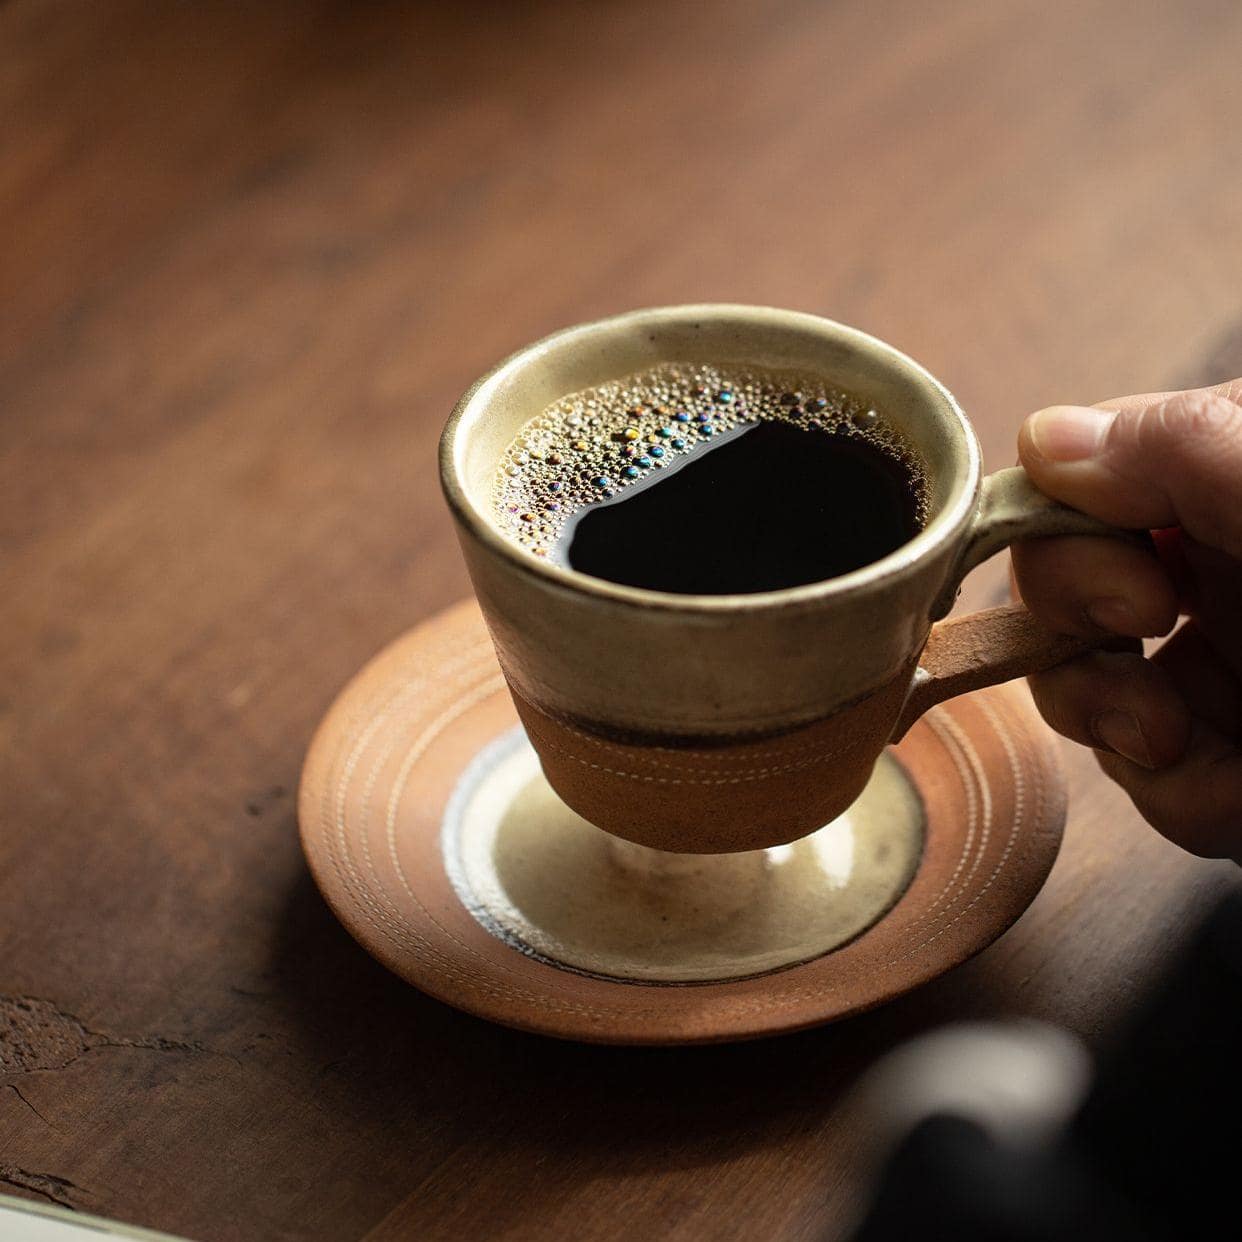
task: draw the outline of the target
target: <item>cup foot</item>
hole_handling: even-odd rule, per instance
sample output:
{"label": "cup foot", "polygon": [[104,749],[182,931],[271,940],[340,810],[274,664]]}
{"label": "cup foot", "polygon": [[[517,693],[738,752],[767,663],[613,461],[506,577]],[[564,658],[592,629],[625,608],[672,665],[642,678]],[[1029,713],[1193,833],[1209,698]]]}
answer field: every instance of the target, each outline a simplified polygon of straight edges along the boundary
{"label": "cup foot", "polygon": [[890,909],[914,875],[924,840],[922,804],[897,760],[883,755],[864,793],[848,811],[823,828],[793,844],[735,854],[673,854],[621,840],[591,825],[561,801],[541,773],[536,755],[519,728],[492,742],[466,770],[448,803],[442,832],[446,867],[459,899],[484,927],[517,950],[557,966],[613,979],[681,984],[748,977],[809,960],[851,941]]}

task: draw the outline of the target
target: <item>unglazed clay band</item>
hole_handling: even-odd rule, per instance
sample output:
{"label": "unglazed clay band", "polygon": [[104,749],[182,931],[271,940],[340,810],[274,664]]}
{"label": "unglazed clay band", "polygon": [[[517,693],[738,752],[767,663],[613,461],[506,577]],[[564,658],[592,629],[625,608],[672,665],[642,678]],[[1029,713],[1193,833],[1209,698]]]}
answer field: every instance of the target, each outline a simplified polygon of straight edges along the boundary
{"label": "unglazed clay band", "polygon": [[794,841],[827,824],[850,805],[866,783],[906,697],[912,671],[906,669],[843,713],[769,738],[714,742],[711,746],[658,746],[631,744],[596,735],[547,712],[509,684],[519,716],[540,757],[547,780],[566,803],[592,823],[617,836],[652,848],[685,853],[716,853],[761,849]]}

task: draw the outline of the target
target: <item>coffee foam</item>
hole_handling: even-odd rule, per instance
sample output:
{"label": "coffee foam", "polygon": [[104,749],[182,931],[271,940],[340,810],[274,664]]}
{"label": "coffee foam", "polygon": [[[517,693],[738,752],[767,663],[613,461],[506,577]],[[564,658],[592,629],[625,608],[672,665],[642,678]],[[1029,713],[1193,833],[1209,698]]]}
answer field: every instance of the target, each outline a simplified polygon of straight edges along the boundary
{"label": "coffee foam", "polygon": [[809,373],[685,363],[669,363],[563,397],[525,425],[509,447],[496,471],[493,490],[495,519],[506,534],[534,555],[550,558],[575,518],[588,508],[639,487],[761,421],[783,421],[812,432],[839,434],[866,440],[904,463],[909,468],[920,526],[926,518],[926,475],[920,458],[881,412]]}

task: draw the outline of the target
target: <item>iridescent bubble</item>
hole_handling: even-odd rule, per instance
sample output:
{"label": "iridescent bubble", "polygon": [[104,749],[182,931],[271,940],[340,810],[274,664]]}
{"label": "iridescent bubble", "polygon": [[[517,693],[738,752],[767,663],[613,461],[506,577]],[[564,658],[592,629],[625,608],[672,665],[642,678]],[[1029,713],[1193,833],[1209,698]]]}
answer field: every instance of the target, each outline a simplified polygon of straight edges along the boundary
{"label": "iridescent bubble", "polygon": [[710,452],[723,435],[763,420],[784,420],[811,434],[860,435],[904,457],[910,450],[877,410],[807,374],[724,366],[673,364],[616,380],[555,401],[521,428],[500,457],[494,484],[496,522],[519,543],[535,554],[546,555],[576,512],[618,494],[646,474],[664,468],[673,452],[681,459]]}

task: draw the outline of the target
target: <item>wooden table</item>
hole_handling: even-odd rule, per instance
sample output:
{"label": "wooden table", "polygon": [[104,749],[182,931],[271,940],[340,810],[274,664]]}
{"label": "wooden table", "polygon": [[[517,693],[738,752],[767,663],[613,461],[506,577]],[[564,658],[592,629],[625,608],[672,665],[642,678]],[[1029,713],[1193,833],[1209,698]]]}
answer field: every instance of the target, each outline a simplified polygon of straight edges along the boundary
{"label": "wooden table", "polygon": [[[977,422],[992,467],[1010,462],[1018,419],[1041,404],[1222,379],[1242,372],[1241,6],[1227,2],[831,3],[185,4],[11,0],[0,7],[0,809],[0,1182],[3,1188],[202,1239],[819,1239],[849,1214],[856,1137],[838,1105],[861,1069],[894,1042],[947,1019],[1027,1013],[1101,1039],[1233,872],[1183,856],[1153,836],[1082,752],[1069,752],[1073,811],[1053,879],[1015,930],[966,968],[876,1014],[790,1039],[706,1050],[628,1051],[563,1045],[487,1026],[417,994],[372,962],[334,922],[310,882],[298,848],[292,801],[307,737],[339,686],[379,645],[469,590],[437,488],[433,446],[454,397],[495,358],[560,325],[636,305],[726,299],[801,307],[859,324],[904,347],[950,384]],[[1004,591],[1002,565],[971,580],[971,605]]]}

